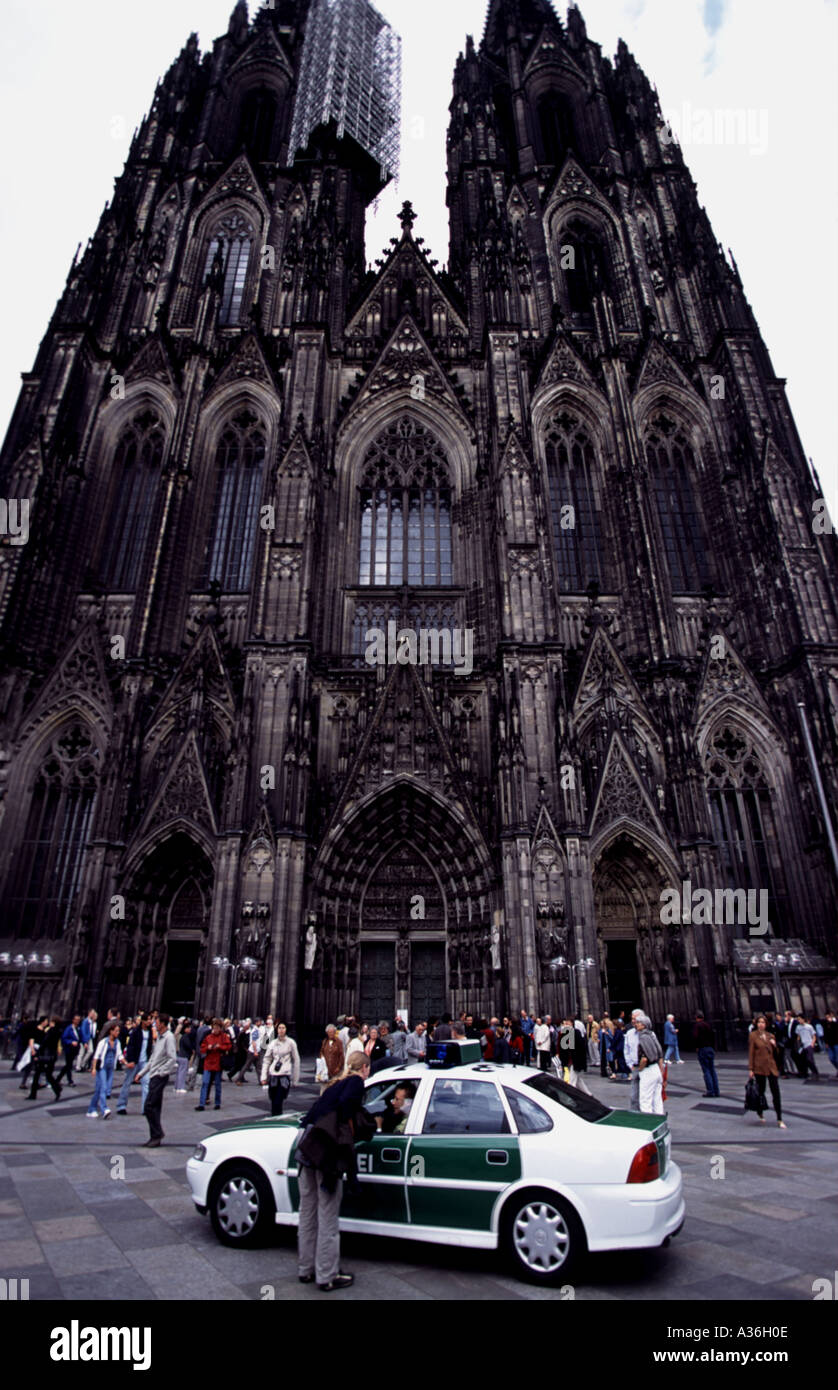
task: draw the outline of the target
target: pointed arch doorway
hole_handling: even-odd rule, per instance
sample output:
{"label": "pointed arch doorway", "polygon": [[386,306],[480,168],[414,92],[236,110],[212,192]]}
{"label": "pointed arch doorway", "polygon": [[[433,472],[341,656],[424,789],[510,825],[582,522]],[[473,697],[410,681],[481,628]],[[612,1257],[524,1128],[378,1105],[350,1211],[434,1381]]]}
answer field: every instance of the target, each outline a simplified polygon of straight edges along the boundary
{"label": "pointed arch doorway", "polygon": [[660,917],[662,891],[674,883],[657,853],[627,830],[617,834],[595,857],[593,875],[595,916],[603,992],[607,1012],[614,1018],[624,1011],[628,1020],[632,1009],[640,1007],[661,1027],[666,1013],[685,1007],[685,955],[680,929],[663,928]]}
{"label": "pointed arch doorway", "polygon": [[317,926],[317,951],[305,979],[304,1014],[307,1022],[320,1027],[323,1019],[351,1013],[373,1023],[403,1010],[410,1023],[462,1007],[478,1015],[492,1009],[495,986],[491,936],[492,912],[498,905],[489,852],[476,827],[415,781],[401,778],[364,802],[328,844],[315,870],[311,902]]}
{"label": "pointed arch doorway", "polygon": [[424,853],[403,840],[379,860],[366,886],[361,908],[360,1016],[369,1021],[392,1017],[397,1010],[407,1015],[411,1022],[442,1014],[446,1006],[445,904],[440,884]]}

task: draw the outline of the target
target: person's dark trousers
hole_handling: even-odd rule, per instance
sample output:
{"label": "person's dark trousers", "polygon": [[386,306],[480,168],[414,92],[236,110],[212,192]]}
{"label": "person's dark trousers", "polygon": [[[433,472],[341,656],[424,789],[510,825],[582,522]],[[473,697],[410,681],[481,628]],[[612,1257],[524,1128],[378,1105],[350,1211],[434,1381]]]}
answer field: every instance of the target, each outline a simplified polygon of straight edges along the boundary
{"label": "person's dark trousers", "polygon": [[818,1078],[819,1074],[814,1059],[814,1047],[810,1046],[802,1050],[802,1054],[806,1071],[803,1072],[805,1077],[806,1072],[810,1072],[814,1078]]}
{"label": "person's dark trousers", "polygon": [[788,1076],[792,1074],[792,1070],[789,1065],[789,1047],[787,1042],[782,1042],[779,1047],[779,1068],[781,1076]]}
{"label": "person's dark trousers", "polygon": [[697,1052],[698,1058],[703,1074],[707,1094],[714,1097],[720,1096],[719,1082],[714,1064],[715,1050],[710,1047],[700,1047]]}
{"label": "person's dark trousers", "polygon": [[538,1066],[541,1071],[549,1071],[551,1063],[551,1056],[549,1051],[545,1050],[539,1050],[537,1054],[538,1058]]}
{"label": "person's dark trousers", "polygon": [[271,1113],[272,1117],[281,1116],[283,1112],[284,1102],[289,1089],[282,1085],[281,1081],[277,1084],[269,1084],[269,1094],[271,1106]]}
{"label": "person's dark trousers", "polygon": [[792,1045],[792,1055],[797,1073],[800,1077],[805,1078],[807,1074],[807,1062],[803,1051],[797,1048]]}
{"label": "person's dark trousers", "polygon": [[782,1119],[779,1079],[773,1075],[756,1075],[755,1078],[761,1099],[765,1097],[766,1080],[770,1087],[773,1105],[778,1121]]}
{"label": "person's dark trousers", "polygon": [[72,1073],[76,1058],[80,1049],[79,1045],[70,1045],[65,1047],[64,1052],[64,1064],[61,1071],[57,1077],[59,1085],[65,1075],[70,1086],[76,1085],[72,1079]]}
{"label": "person's dark trousers", "polygon": [[600,1068],[602,1077],[607,1077],[609,1073],[608,1069],[607,1054],[607,1047],[604,1038],[600,1043]]}
{"label": "person's dark trousers", "polygon": [[61,1089],[53,1074],[57,1058],[50,1056],[38,1059],[34,1064],[30,1098],[36,1098],[41,1075],[43,1075],[55,1094],[56,1099],[60,1099]]}
{"label": "person's dark trousers", "polygon": [[168,1076],[153,1076],[150,1081],[148,1092],[143,1113],[148,1121],[150,1138],[159,1140],[164,1137],[161,1125],[161,1117],[163,1093],[168,1082]]}

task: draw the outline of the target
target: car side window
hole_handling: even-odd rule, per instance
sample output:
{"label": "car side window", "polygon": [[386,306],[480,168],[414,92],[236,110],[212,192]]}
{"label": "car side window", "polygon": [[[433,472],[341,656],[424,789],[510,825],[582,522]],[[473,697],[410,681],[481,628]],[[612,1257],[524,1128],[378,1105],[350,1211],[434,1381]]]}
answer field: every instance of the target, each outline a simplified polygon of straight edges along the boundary
{"label": "car side window", "polygon": [[[387,1103],[393,1096],[397,1087],[406,1085],[406,1078],[399,1078],[395,1080],[390,1079],[385,1082],[373,1083],[367,1086],[364,1093],[364,1110],[373,1115],[384,1114],[387,1108]],[[415,1094],[418,1087],[418,1081],[414,1079],[408,1082],[411,1092]]]}
{"label": "car side window", "polygon": [[538,1104],[514,1090],[504,1087],[504,1092],[518,1130],[519,1134],[545,1132],[551,1130],[553,1126],[553,1120]]}
{"label": "car side window", "polygon": [[435,1081],[423,1127],[423,1134],[436,1134],[457,1135],[462,1134],[493,1135],[510,1133],[510,1126],[494,1081],[476,1081],[439,1077]]}

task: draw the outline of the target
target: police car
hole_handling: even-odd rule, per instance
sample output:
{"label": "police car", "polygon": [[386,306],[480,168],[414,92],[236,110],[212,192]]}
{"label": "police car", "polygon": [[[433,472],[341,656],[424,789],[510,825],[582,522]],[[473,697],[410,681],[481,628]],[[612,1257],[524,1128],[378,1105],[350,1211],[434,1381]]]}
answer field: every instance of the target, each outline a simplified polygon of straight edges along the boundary
{"label": "police car", "polygon": [[[481,1062],[479,1043],[429,1044],[426,1064],[403,1064],[377,1073],[366,1081],[365,1109],[382,1120],[379,1134],[355,1147],[360,1181],[356,1193],[343,1192],[340,1230],[478,1248],[506,1250],[521,1277],[545,1284],[564,1282],[582,1252],[660,1247],[683,1226],[682,1174],[671,1158],[667,1117],[613,1110],[546,1071]],[[298,1222],[299,1190],[295,1157],[302,1115],[290,1115],[230,1127],[198,1144],[186,1167],[193,1201],[202,1214],[209,1212],[216,1235],[226,1245],[245,1247],[260,1243],[274,1225],[293,1226]]]}

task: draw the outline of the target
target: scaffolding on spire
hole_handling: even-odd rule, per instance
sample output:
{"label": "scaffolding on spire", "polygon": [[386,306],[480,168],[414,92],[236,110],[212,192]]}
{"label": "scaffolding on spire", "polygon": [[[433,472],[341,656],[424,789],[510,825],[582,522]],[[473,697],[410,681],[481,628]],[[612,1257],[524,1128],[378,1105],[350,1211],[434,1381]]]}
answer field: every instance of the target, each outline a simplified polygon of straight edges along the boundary
{"label": "scaffolding on spire", "polygon": [[380,165],[383,184],[398,175],[401,138],[401,38],[367,0],[314,0],[308,14],[291,135],[291,156],[305,148],[313,131],[320,125],[335,121],[339,138],[349,135]]}

